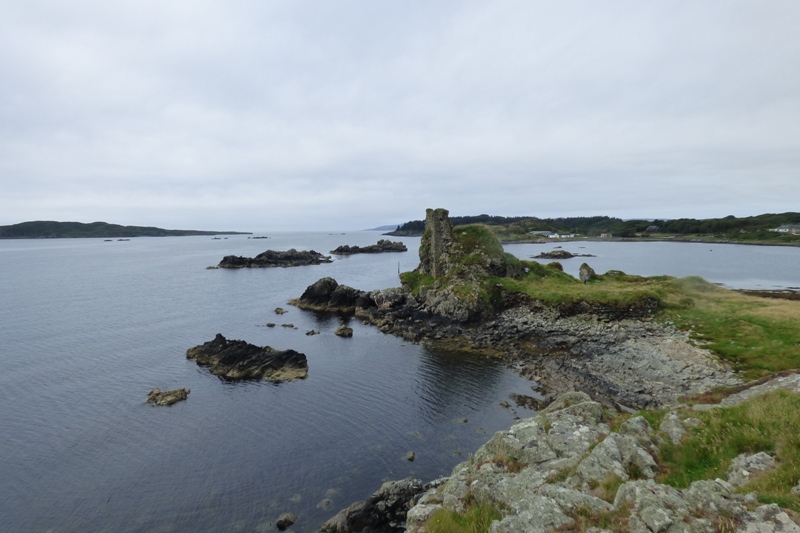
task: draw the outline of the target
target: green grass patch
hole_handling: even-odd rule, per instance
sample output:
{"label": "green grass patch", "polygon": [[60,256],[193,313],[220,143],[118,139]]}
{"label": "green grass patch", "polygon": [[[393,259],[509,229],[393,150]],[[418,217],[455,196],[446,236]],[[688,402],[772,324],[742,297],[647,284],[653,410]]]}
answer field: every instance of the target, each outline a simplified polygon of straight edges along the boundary
{"label": "green grass patch", "polygon": [[425,530],[430,533],[487,533],[492,522],[496,520],[500,520],[504,517],[497,506],[491,503],[474,503],[467,508],[466,513],[460,514],[448,509],[443,508],[436,511],[426,523]]}
{"label": "green grass patch", "polygon": [[667,298],[663,317],[671,319],[679,328],[691,331],[693,338],[733,365],[734,369],[742,371],[744,379],[755,379],[770,373],[800,368],[800,302],[788,300],[761,298],[719,288],[698,278],[685,278],[671,282],[674,287],[671,298]]}
{"label": "green grass patch", "polygon": [[433,285],[435,281],[433,277],[427,274],[423,275],[416,271],[410,271],[408,272],[404,272],[400,274],[400,278],[402,285],[409,287],[414,295],[418,295],[421,287]]}
{"label": "green grass patch", "polygon": [[491,259],[502,259],[506,255],[500,241],[488,226],[480,224],[461,226],[453,228],[453,237],[461,246],[463,253],[467,255],[478,254],[485,254]]}
{"label": "green grass patch", "polygon": [[686,488],[695,480],[725,478],[731,461],[741,453],[755,453],[763,451],[773,455],[778,463],[778,467],[756,477],[742,488],[742,492],[757,491],[762,502],[773,502],[800,512],[800,499],[789,493],[800,478],[800,395],[779,391],[760,396],[739,406],[695,413],[704,424],[690,430],[679,444],[664,443],[659,448],[659,460],[662,470],[657,481],[679,488]]}

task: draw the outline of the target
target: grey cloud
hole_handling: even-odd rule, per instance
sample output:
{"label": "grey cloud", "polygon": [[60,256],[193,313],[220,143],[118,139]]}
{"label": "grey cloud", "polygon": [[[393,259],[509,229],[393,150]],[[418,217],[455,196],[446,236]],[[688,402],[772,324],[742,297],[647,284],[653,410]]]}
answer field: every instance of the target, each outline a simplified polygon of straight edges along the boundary
{"label": "grey cloud", "polygon": [[800,6],[793,1],[743,2],[435,2],[157,2],[65,4],[42,0],[0,7],[0,225],[35,219],[108,219],[112,222],[197,227],[212,221],[224,228],[239,229],[294,227],[369,226],[421,217],[423,208],[437,204],[460,214],[671,216],[723,216],[798,209],[792,199],[800,196],[800,39],[793,24],[800,14]]}

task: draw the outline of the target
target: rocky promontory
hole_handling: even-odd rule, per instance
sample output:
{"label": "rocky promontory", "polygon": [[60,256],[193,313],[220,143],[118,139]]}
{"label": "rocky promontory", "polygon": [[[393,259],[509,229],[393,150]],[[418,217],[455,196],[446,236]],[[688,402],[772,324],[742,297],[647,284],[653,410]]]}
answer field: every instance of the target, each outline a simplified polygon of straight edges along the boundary
{"label": "rocky promontory", "polygon": [[252,258],[232,255],[224,257],[218,265],[219,268],[259,268],[282,267],[289,267],[311,265],[315,265],[332,262],[331,258],[313,250],[307,251],[300,251],[293,249],[286,251],[280,251],[268,250],[263,252]]}
{"label": "rocky promontory", "polygon": [[228,380],[257,380],[261,379],[274,382],[290,381],[307,378],[308,366],[306,356],[293,350],[277,350],[268,346],[261,347],[253,345],[241,340],[229,340],[218,333],[213,340],[189,349],[186,354],[187,359],[195,359],[198,365],[210,367],[210,372]]}
{"label": "rocky promontory", "polygon": [[381,239],[375,244],[362,247],[358,246],[343,245],[338,247],[330,252],[331,254],[338,255],[369,254],[393,252],[406,252],[408,247],[402,242],[394,242],[389,240]]}
{"label": "rocky promontory", "polygon": [[[593,394],[610,406],[619,404],[633,408],[656,407],[675,404],[681,396],[740,383],[731,372],[709,352],[691,343],[687,335],[652,320],[660,302],[648,296],[621,304],[584,300],[564,301],[556,305],[541,302],[520,291],[506,291],[495,281],[501,278],[515,280],[524,276],[526,267],[517,259],[506,254],[488,231],[479,227],[451,227],[445,210],[429,210],[425,235],[420,248],[420,266],[413,272],[403,274],[403,287],[367,292],[341,285],[331,278],[324,278],[309,286],[300,298],[289,302],[304,309],[352,314],[378,327],[381,331],[399,336],[411,342],[440,343],[459,349],[475,350],[506,358],[522,374],[537,382],[542,392],[551,397],[577,388]],[[586,265],[581,281],[593,282],[599,277]],[[611,279],[625,275],[619,272],[606,273]]]}

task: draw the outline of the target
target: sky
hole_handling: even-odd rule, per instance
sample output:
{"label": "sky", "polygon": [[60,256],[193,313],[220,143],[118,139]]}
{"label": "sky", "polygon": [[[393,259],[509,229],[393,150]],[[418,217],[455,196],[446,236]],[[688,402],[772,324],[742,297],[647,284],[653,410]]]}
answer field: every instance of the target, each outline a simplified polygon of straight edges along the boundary
{"label": "sky", "polygon": [[548,217],[609,215],[624,218],[660,218],[742,216],[800,210],[800,3],[795,0],[574,1],[260,0],[75,0],[13,0],[0,3],[0,226],[32,220],[93,221],[183,229],[254,231],[360,229],[424,218],[425,208],[444,207],[453,215],[491,215]]}

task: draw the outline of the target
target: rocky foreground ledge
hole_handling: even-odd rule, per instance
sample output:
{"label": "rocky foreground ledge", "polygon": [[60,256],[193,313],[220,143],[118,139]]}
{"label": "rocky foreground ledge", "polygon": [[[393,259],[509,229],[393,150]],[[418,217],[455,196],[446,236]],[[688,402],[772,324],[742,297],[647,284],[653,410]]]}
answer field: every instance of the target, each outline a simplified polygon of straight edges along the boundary
{"label": "rocky foreground ledge", "polygon": [[265,380],[274,382],[291,381],[298,379],[305,379],[308,375],[308,366],[306,356],[293,350],[277,350],[268,346],[261,347],[253,345],[241,340],[229,340],[218,333],[213,340],[189,349],[186,354],[187,359],[195,359],[198,365],[209,367],[211,373],[229,380]]}
{"label": "rocky foreground ledge", "polygon": [[444,510],[462,514],[478,501],[492,506],[498,514],[488,530],[492,533],[542,533],[556,531],[628,531],[636,533],[780,533],[800,533],[800,527],[776,504],[759,504],[755,493],[739,494],[736,489],[766,471],[777,467],[773,458],[764,452],[740,455],[733,461],[725,477],[694,482],[682,490],[655,482],[660,467],[655,458],[658,444],[680,442],[683,434],[701,422],[675,410],[666,415],[656,431],[642,416],[631,417],[612,431],[613,415],[584,393],[574,392],[563,395],[536,416],[516,422],[509,430],[498,432],[467,461],[456,466],[451,476],[426,485],[415,479],[385,483],[369,500],[355,503],[324,524],[321,533],[396,532],[435,533],[437,512]]}

